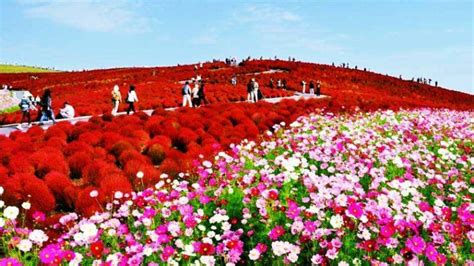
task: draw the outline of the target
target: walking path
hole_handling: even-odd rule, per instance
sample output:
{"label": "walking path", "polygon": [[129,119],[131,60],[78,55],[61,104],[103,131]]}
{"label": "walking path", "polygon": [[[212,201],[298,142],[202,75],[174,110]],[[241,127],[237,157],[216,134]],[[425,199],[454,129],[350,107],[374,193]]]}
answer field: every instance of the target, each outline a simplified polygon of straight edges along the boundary
{"label": "walking path", "polygon": [[[274,104],[279,102],[285,99],[291,99],[295,100],[315,98],[316,99],[324,99],[330,97],[326,95],[315,96],[317,95],[304,94],[297,92],[292,96],[283,97],[267,98],[260,100]],[[0,125],[0,135],[9,136],[11,133],[19,130],[23,132],[27,131],[30,127],[19,127],[20,124],[17,123],[15,124]],[[92,116],[81,116],[70,119],[57,119],[56,122],[67,121],[72,124],[76,124],[78,122],[88,121]],[[40,126],[42,129],[46,130],[53,125],[52,122],[32,122],[32,125],[36,126]],[[139,110],[150,116],[153,112],[153,110]],[[171,108],[165,108],[166,111],[173,111],[177,109],[183,107],[175,107]],[[126,115],[126,112],[119,112],[116,116]],[[239,103],[238,101],[233,103]]]}

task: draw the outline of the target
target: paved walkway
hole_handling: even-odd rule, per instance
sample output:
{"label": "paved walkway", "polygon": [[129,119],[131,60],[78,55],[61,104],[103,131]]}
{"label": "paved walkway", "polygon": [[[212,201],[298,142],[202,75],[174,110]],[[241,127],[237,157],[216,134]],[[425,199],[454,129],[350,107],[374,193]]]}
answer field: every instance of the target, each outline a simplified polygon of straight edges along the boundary
{"label": "paved walkway", "polygon": [[[277,103],[285,99],[292,99],[296,100],[313,98],[318,99],[324,99],[330,97],[326,95],[315,96],[317,95],[304,94],[297,92],[293,96],[270,98],[266,98],[261,101],[272,103]],[[11,133],[19,130],[23,132],[27,131],[30,128],[25,126],[19,127],[20,124],[16,123],[17,124],[9,124],[0,126],[0,135],[9,136]],[[87,121],[93,116],[82,116],[69,119],[57,119],[56,122],[67,121],[71,123],[71,124],[75,124],[82,121]],[[52,122],[33,122],[32,125],[39,126],[45,130],[46,130],[53,125]],[[139,110],[151,116],[154,110]],[[172,108],[166,108],[165,110],[169,111],[173,111],[177,109],[183,107],[174,107]],[[119,116],[122,115],[126,115],[126,112],[120,112],[116,114]],[[238,101],[233,103],[239,103]]]}

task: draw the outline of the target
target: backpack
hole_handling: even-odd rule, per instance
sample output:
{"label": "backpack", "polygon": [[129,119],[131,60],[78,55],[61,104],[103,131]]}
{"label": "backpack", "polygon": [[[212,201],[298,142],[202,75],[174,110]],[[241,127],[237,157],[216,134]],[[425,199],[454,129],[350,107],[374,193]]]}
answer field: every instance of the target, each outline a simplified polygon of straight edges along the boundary
{"label": "backpack", "polygon": [[188,94],[188,90],[186,85],[184,86],[183,86],[182,90],[182,94],[183,96]]}
{"label": "backpack", "polygon": [[27,111],[29,109],[30,105],[28,100],[26,99],[22,99],[19,104],[19,108],[20,107],[22,111]]}

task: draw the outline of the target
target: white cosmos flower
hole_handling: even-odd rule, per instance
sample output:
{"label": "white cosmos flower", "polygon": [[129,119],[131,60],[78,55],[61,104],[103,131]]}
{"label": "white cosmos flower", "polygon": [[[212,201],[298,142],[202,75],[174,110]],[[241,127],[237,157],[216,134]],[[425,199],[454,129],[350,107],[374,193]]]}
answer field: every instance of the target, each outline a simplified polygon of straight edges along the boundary
{"label": "white cosmos flower", "polygon": [[121,199],[123,197],[123,193],[121,191],[117,191],[114,193],[114,197],[117,199]]}
{"label": "white cosmos flower", "polygon": [[334,215],[336,216],[332,216],[330,220],[330,223],[332,227],[338,229],[339,227],[340,229],[343,224],[343,219],[341,215]]}
{"label": "white cosmos flower", "polygon": [[5,218],[12,220],[16,219],[19,213],[19,209],[17,207],[13,206],[10,206],[6,207],[3,214]]}
{"label": "white cosmos flower", "polygon": [[32,242],[30,240],[26,239],[22,239],[17,245],[17,248],[21,251],[25,252],[29,252],[30,251],[32,246]]}
{"label": "white cosmos flower", "polygon": [[23,202],[21,206],[22,206],[23,209],[28,210],[31,208],[31,203],[27,202]]}
{"label": "white cosmos flower", "polygon": [[1,196],[4,192],[4,189],[1,185],[0,187],[0,194]]}
{"label": "white cosmos flower", "polygon": [[91,223],[85,223],[80,226],[80,230],[82,231],[86,238],[94,237],[97,235],[98,231],[98,230],[95,224]]}
{"label": "white cosmos flower", "polygon": [[29,238],[32,242],[40,245],[44,242],[48,240],[48,237],[42,230],[36,229],[29,234]]}
{"label": "white cosmos flower", "polygon": [[257,249],[253,249],[249,252],[249,256],[250,260],[251,260],[255,261],[259,259],[260,255],[260,253]]}
{"label": "white cosmos flower", "polygon": [[92,190],[89,195],[90,195],[90,197],[94,198],[98,196],[98,191],[96,190]]}
{"label": "white cosmos flower", "polygon": [[142,179],[144,177],[144,173],[142,171],[138,171],[140,172],[137,172],[136,177],[140,179]]}

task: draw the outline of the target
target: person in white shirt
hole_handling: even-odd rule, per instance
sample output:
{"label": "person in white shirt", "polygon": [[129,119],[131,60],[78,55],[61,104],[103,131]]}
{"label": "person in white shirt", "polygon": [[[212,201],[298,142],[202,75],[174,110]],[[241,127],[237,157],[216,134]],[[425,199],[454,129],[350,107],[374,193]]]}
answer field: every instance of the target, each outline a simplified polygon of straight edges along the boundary
{"label": "person in white shirt", "polygon": [[302,80],[301,84],[302,86],[302,93],[305,94],[306,88],[306,81]]}
{"label": "person in white shirt", "polygon": [[188,103],[191,108],[192,106],[191,95],[191,91],[188,80],[186,82],[182,89],[183,101],[183,107],[185,107],[187,103]]}
{"label": "person in white shirt", "polygon": [[192,103],[193,107],[198,107],[199,103],[198,104],[199,100],[199,83],[197,82],[195,82],[195,84],[192,90]]}
{"label": "person in white shirt", "polygon": [[252,79],[253,83],[253,94],[254,92],[253,99],[254,97],[254,102],[258,102],[259,86],[258,82],[254,79]]}
{"label": "person in white shirt", "polygon": [[117,113],[119,106],[120,102],[121,104],[122,99],[119,88],[118,84],[117,86],[116,84],[113,88],[112,94],[112,98],[111,98],[113,106],[112,112],[111,112],[114,117]]}
{"label": "person in white shirt", "polygon": [[59,113],[57,117],[57,119],[69,119],[74,118],[75,114],[75,111],[73,107],[66,101],[63,106],[64,107],[59,110]]}
{"label": "person in white shirt", "polygon": [[129,107],[127,111],[127,115],[129,115],[131,110],[134,114],[136,112],[134,104],[136,102],[138,102],[138,98],[136,93],[135,91],[135,87],[134,85],[130,85],[130,86],[127,98],[127,102],[129,103]]}

